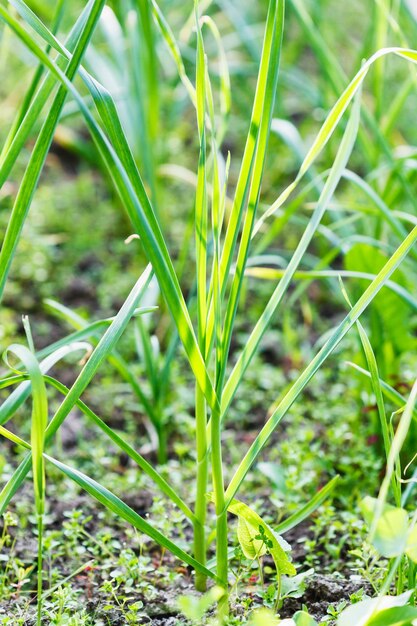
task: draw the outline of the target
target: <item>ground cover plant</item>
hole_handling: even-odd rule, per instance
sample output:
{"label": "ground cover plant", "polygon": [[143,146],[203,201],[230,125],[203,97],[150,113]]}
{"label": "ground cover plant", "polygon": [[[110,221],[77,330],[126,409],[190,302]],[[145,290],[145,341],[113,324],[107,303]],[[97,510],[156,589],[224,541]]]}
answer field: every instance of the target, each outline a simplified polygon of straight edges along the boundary
{"label": "ground cover plant", "polygon": [[[54,3],[52,13],[47,3],[1,2],[2,50],[12,69],[31,77],[26,90],[7,72],[8,89],[17,91],[5,116],[0,163],[3,236],[0,254],[3,360],[0,431],[5,443],[0,509],[3,516],[3,623],[118,623],[379,624],[415,624],[416,520],[413,502],[415,439],[415,243],[417,239],[413,110],[417,53],[411,46],[417,27],[412,3],[382,0],[351,11],[348,22],[368,18],[347,69],[333,49],[338,36],[344,38],[343,16],[334,15],[337,34],[329,38],[325,26],[333,3],[273,0],[239,8],[232,2],[159,3],[152,1]],[[30,524],[36,546],[19,553],[18,535]],[[71,195],[85,175],[84,206]],[[62,510],[64,491],[81,506]],[[171,603],[158,613],[151,606],[161,604],[161,587]],[[327,574],[327,597],[313,595]],[[351,571],[351,578],[341,594],[336,581]],[[80,286],[76,273],[89,277]],[[150,505],[144,494],[157,494]]]}

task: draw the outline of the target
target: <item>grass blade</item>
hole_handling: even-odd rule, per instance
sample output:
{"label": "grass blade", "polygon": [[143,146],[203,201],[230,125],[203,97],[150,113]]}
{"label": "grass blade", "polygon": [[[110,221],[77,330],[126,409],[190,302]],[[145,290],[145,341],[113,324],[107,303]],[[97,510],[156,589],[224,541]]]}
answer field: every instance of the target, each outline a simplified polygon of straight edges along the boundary
{"label": "grass blade", "polygon": [[[234,323],[244,276],[244,272],[247,260],[258,205],[269,134],[277,87],[280,56],[281,52],[284,23],[284,2],[275,2],[273,6],[272,33],[266,31],[265,42],[271,37],[271,46],[268,57],[264,60],[268,65],[266,74],[262,74],[262,59],[259,75],[259,81],[265,81],[265,93],[262,112],[254,157],[252,175],[249,188],[248,208],[245,217],[239,248],[235,272],[232,283],[229,300],[227,304],[222,341],[222,350],[224,354],[223,365],[220,376],[220,383],[222,387],[226,371],[227,356],[229,351]],[[227,249],[227,232],[224,248],[231,261],[230,255],[233,251],[233,246]]]}
{"label": "grass blade", "polygon": [[[29,396],[31,392],[31,382],[30,380],[21,384],[17,389],[12,392],[8,398],[4,401],[0,407],[0,424],[4,424],[17,410],[25,401]],[[77,342],[61,347],[45,358],[40,364],[40,369],[43,375],[47,372],[58,362],[70,354],[79,351],[89,352],[91,348],[90,344],[83,342]]]}
{"label": "grass blade", "polygon": [[[11,151],[11,147],[16,136],[30,108],[44,71],[43,65],[39,64],[28,90],[4,143],[0,155],[0,166],[1,170],[0,179],[0,188],[9,174],[3,171],[4,158],[9,158]],[[63,16],[65,4],[66,0],[59,0],[56,4],[51,30],[55,34],[58,29]],[[50,47],[48,46],[45,52],[49,53]],[[38,117],[35,114],[33,121]],[[23,144],[17,150],[18,153]],[[69,41],[70,49],[72,45]]]}
{"label": "grass blade", "polygon": [[330,495],[336,486],[339,480],[340,476],[336,476],[326,484],[310,501],[295,513],[279,524],[275,529],[278,534],[283,534],[298,525],[310,516]]}
{"label": "grass blade", "polygon": [[[379,379],[379,384],[383,393],[387,399],[399,408],[404,407],[407,401],[406,398],[390,385],[382,379]],[[354,369],[363,376],[371,378],[370,372],[361,367],[355,363],[347,361],[346,364]],[[417,422],[417,409],[414,409],[414,418]]]}
{"label": "grass blade", "polygon": [[185,552],[169,539],[153,527],[132,509],[115,495],[104,487],[84,474],[45,454],[45,458],[64,473],[68,477],[75,482],[94,498],[108,509],[126,521],[138,530],[151,538],[157,543],[168,550],[175,556],[199,572],[206,576],[216,580],[216,575]]}
{"label": "grass blade", "polygon": [[[51,440],[94,376],[105,358],[111,352],[123,333],[144,292],[148,285],[152,275],[151,268],[149,265],[137,282],[114,320],[99,342],[71,388],[48,425],[45,437],[46,444]],[[6,506],[25,478],[30,468],[31,456],[28,456],[20,465],[2,491],[0,495],[0,512],[4,512]]]}
{"label": "grass blade", "polygon": [[[0,253],[0,300],[2,296],[10,268],[23,226],[32,201],[39,178],[54,135],[67,93],[65,87],[61,86],[52,104],[47,118],[43,125],[21,183],[6,230]],[[93,4],[87,18],[86,22],[64,76],[66,81],[70,84],[75,75],[95,28],[104,4],[104,0],[96,0]],[[40,49],[31,39],[27,37],[25,32],[19,24],[8,12],[4,7],[0,5],[0,18],[12,27],[18,36],[22,36],[30,49],[40,50],[39,61],[46,58],[51,63],[47,54]]]}
{"label": "grass blade", "polygon": [[257,457],[265,446],[276,427],[317,371],[351,328],[388,279],[403,260],[417,240],[417,227],[415,227],[381,270],[376,278],[369,286],[353,307],[350,312],[338,326],[325,344],[292,386],[260,432],[237,469],[226,491],[227,503],[233,498],[247,473]]}
{"label": "grass blade", "polygon": [[[191,366],[198,383],[211,407],[218,405],[217,398],[198,345],[185,301],[157,219],[155,215],[125,136],[113,101],[109,93],[82,68],[80,74],[92,95],[103,124],[109,134],[112,145],[98,125],[76,89],[61,71],[30,38],[17,22],[0,8],[0,16],[14,31],[25,44],[55,75],[71,93],[75,99],[107,167],[112,179],[137,233],[139,234],[159,282],[163,294],[177,327]],[[71,58],[70,53],[48,32],[48,40],[58,52],[66,57]],[[34,14],[31,14],[31,23],[42,37],[46,28]],[[13,0],[20,5],[25,4],[20,0]]]}
{"label": "grass blade", "polygon": [[[344,278],[361,279],[372,281],[376,278],[376,274],[365,272],[349,270],[297,270],[293,276],[293,280],[311,281],[315,279],[321,279],[319,280]],[[285,269],[278,269],[270,267],[262,267],[249,264],[246,270],[246,275],[265,280],[274,280],[282,278],[285,273]],[[389,289],[398,295],[415,311],[417,311],[417,299],[412,296],[406,288],[393,281],[389,280],[385,283],[384,287]],[[258,257],[257,261],[261,261],[263,257]]]}
{"label": "grass blade", "polygon": [[[41,626],[42,607],[43,561],[43,519],[45,508],[45,499],[46,483],[44,457],[45,435],[48,417],[48,404],[45,384],[40,366],[33,352],[25,346],[18,344],[13,344],[4,352],[4,358],[8,366],[16,373],[20,373],[11,366],[8,360],[9,353],[15,355],[25,366],[32,385],[32,395],[33,403],[31,423],[31,439],[32,467],[38,534],[37,586],[37,625]],[[31,338],[29,333],[28,338],[31,344]]]}
{"label": "grass blade", "polygon": [[292,257],[284,275],[277,286],[267,305],[259,319],[226,384],[222,398],[222,413],[226,411],[238,387],[239,383],[257,348],[261,339],[286,292],[294,274],[298,267],[318,227],[339,182],[354,145],[359,125],[360,111],[360,100],[358,95],[353,108],[350,119],[345,132],[332,168],[324,186],[315,210]]}

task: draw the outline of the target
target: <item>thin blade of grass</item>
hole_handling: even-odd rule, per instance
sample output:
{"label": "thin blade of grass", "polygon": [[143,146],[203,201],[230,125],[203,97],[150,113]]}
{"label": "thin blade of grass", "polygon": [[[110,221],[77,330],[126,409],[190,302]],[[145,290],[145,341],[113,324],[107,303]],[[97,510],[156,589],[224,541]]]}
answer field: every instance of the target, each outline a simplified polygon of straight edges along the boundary
{"label": "thin blade of grass", "polygon": [[[112,323],[95,348],[64,400],[58,408],[48,425],[45,436],[46,445],[51,440],[96,373],[102,363],[118,342],[150,281],[152,273],[149,265],[137,282]],[[3,489],[0,495],[0,514],[4,511],[12,497],[24,480],[30,468],[31,462],[30,454],[19,466]]]}
{"label": "thin blade of grass", "polygon": [[13,344],[5,350],[3,357],[9,368],[17,374],[22,374],[11,365],[8,359],[9,354],[15,355],[19,361],[24,365],[31,382],[33,404],[31,426],[32,465],[36,508],[38,515],[43,515],[45,502],[45,476],[43,455],[45,439],[45,433],[47,425],[48,407],[46,390],[42,372],[39,364],[34,354],[25,346],[18,344]]}
{"label": "thin blade of grass", "polygon": [[417,401],[417,379],[412,387],[411,391],[390,446],[387,459],[385,475],[378,495],[378,500],[374,515],[370,532],[370,542],[373,539],[377,526],[379,520],[382,514],[384,505],[387,500],[389,488],[396,473],[398,479],[398,464],[401,451],[410,428]]}
{"label": "thin blade of grass", "polygon": [[[31,392],[31,380],[26,381],[17,387],[0,406],[0,424],[5,424],[8,420],[26,400],[29,396]],[[59,348],[42,360],[40,364],[40,369],[43,375],[47,372],[62,359],[69,355],[79,351],[89,352],[91,348],[90,344],[83,342],[76,342]]]}
{"label": "thin blade of grass", "polygon": [[220,122],[215,123],[214,116],[210,116],[211,120],[210,128],[215,136],[215,141],[218,146],[221,145],[227,128],[228,120],[231,108],[231,88],[229,71],[227,59],[221,36],[216,24],[212,18],[205,14],[202,19],[203,23],[208,26],[213,36],[217,46],[219,58],[219,64],[218,62],[220,82]]}
{"label": "thin blade of grass", "polygon": [[176,42],[175,37],[171,29],[160,8],[155,0],[151,0],[153,12],[153,16],[156,23],[176,65],[179,76],[185,87],[194,106],[196,107],[196,93],[194,87],[188,77],[185,68],[179,47]]}
{"label": "thin blade of grass", "polygon": [[[388,422],[385,407],[377,362],[373,349],[364,327],[358,319],[356,324],[364,353],[371,377],[371,384],[375,397],[382,436],[387,462],[389,457],[392,441]],[[396,472],[391,481],[392,489],[396,502],[396,506],[401,506],[401,486],[400,482],[401,476],[401,470],[397,462],[396,464]],[[351,309],[352,308],[349,297],[341,279],[340,280],[343,296]]]}
{"label": "thin blade of grass", "polygon": [[417,240],[417,227],[415,227],[381,270],[375,279],[352,308],[350,312],[338,326],[334,332],[287,393],[258,435],[242,461],[239,465],[226,491],[227,503],[233,498],[254,462],[269,440],[276,427],[299,396],[307,384],[351,328],[388,279],[400,264]]}
{"label": "thin blade of grass", "polygon": [[[347,78],[343,68],[326,42],[320,31],[315,25],[302,0],[291,0],[291,3],[311,45],[320,63],[324,75],[336,95],[342,91]],[[381,150],[392,168],[395,175],[413,206],[417,209],[416,199],[411,185],[401,169],[396,166],[395,159],[390,146],[378,122],[369,110],[365,106],[363,113],[365,123],[376,140],[376,144]],[[359,131],[359,141],[363,148],[364,154],[371,168],[375,166],[376,151],[375,146],[366,133]],[[364,54],[360,53],[359,62],[363,60]],[[402,43],[403,47],[408,47],[406,43]]]}
{"label": "thin blade of grass", "polygon": [[222,413],[226,411],[239,385],[240,381],[273,317],[276,312],[303,257],[319,225],[339,182],[353,148],[359,126],[360,112],[360,91],[354,103],[351,115],[334,162],[315,209],[296,249],[292,256],[285,273],[276,288],[252,332],[225,386],[222,398]]}
{"label": "thin blade of grass", "polygon": [[[0,186],[1,188],[3,179],[7,178],[8,174],[3,174],[3,162],[6,156],[9,156],[12,143],[26,115],[35,96],[36,91],[42,77],[44,70],[43,64],[39,64],[36,70],[28,90],[26,93],[22,103],[3,145],[0,155],[0,167],[1,171],[0,178]],[[63,16],[66,0],[58,0],[55,7],[53,20],[52,21],[51,32],[56,34]],[[51,46],[48,45],[45,51],[48,55]],[[35,115],[34,120],[38,117]]]}
{"label": "thin blade of grass", "polygon": [[[100,336],[106,328],[108,328],[114,320],[114,316],[89,323],[86,321],[84,327],[70,334],[40,350],[36,352],[37,358],[43,358],[60,348],[72,343],[93,337]],[[136,317],[156,311],[158,307],[138,307],[135,311],[132,317]]]}
{"label": "thin blade of grass", "polygon": [[[57,316],[79,330],[47,347],[38,353],[38,356],[46,354],[54,347],[64,344],[65,345],[70,338],[87,336],[93,345],[97,345],[98,339],[94,337],[93,333],[100,326],[109,325],[114,319],[114,317],[107,320],[103,320],[90,323],[67,307],[54,301],[48,300],[47,303],[48,308]],[[147,415],[155,427],[158,423],[158,419],[155,406],[150,402],[141,388],[136,377],[132,372],[131,368],[115,349],[108,355],[107,359],[112,366],[116,369],[124,380],[129,384],[142,405]],[[155,307],[143,307],[135,309],[134,316],[149,312]]]}
{"label": "thin blade of grass", "polygon": [[[375,356],[367,334],[361,323],[358,320],[357,325],[360,337],[367,363],[371,376],[372,389],[375,395],[381,429],[387,462],[389,457],[391,445],[392,444],[390,435],[381,386],[379,380],[379,372]],[[400,487],[401,471],[399,466],[396,462],[396,472],[392,477],[391,482],[393,493],[397,506],[401,506],[401,485]]]}
{"label": "thin blade of grass", "polygon": [[[376,278],[376,274],[366,272],[345,270],[297,270],[293,276],[293,280],[302,280],[311,281],[317,279],[333,279],[337,280],[340,276],[342,278],[363,279],[372,281]],[[286,269],[278,269],[270,267],[260,267],[250,265],[246,270],[246,275],[266,280],[274,280],[282,278]],[[401,297],[413,310],[417,311],[417,299],[412,296],[407,289],[393,281],[389,280],[385,283],[384,287],[389,289]]]}
{"label": "thin blade of grass", "polygon": [[[151,205],[125,136],[113,101],[109,93],[81,68],[80,74],[91,93],[103,123],[110,136],[111,144],[97,123],[74,86],[60,70],[30,38],[17,22],[0,8],[0,16],[14,31],[25,44],[57,77],[73,95],[85,119],[90,132],[101,154],[134,227],[142,239],[145,250],[152,264],[163,294],[177,327],[190,364],[198,383],[211,407],[216,407],[218,403],[213,386],[198,345],[185,301],[157,219]],[[70,53],[48,32],[48,40],[59,53],[70,59]],[[30,23],[42,37],[46,28],[33,13]],[[20,5],[25,4],[20,0],[13,0]]]}
{"label": "thin blade of grass", "polygon": [[[55,97],[37,140],[17,194],[1,247],[0,256],[0,300],[1,300],[15,251],[42,171],[67,94],[65,87],[61,85]],[[75,48],[73,55],[64,74],[65,80],[70,84],[77,71],[95,28],[104,4],[104,0],[96,0],[92,6]],[[4,7],[0,5],[0,18],[12,27],[18,36],[23,35],[29,48],[38,49],[40,53],[39,60],[46,58],[50,62],[47,54],[36,45],[34,41],[27,37],[25,32],[20,25],[8,12]]]}
{"label": "thin blade of grass", "polygon": [[196,572],[200,572],[212,579],[216,580],[215,574],[210,570],[202,565],[155,528],[115,495],[97,482],[80,472],[45,454],[46,459],[109,510],[141,532],[147,535],[158,544],[171,552],[175,556],[192,567]]}
{"label": "thin blade of grass", "polygon": [[[245,203],[250,186],[251,174],[256,165],[257,177],[262,173],[265,154],[263,149],[257,149],[259,136],[262,134],[266,143],[265,129],[269,129],[276,86],[273,93],[267,93],[268,78],[269,76],[269,87],[275,86],[278,72],[284,17],[284,2],[280,0],[270,0],[257,82],[254,99],[249,130],[246,141],[229,220],[226,231],[220,265],[221,295],[225,293],[241,223],[243,218]],[[212,314],[209,320],[208,332],[210,337],[213,331],[214,315]],[[252,186],[253,192],[252,199],[256,197],[257,182]]]}
{"label": "thin blade of grass", "polygon": [[[263,77],[265,81],[263,106],[257,139],[251,179],[249,183],[249,191],[248,206],[245,216],[236,265],[226,310],[222,343],[223,360],[219,383],[222,388],[226,370],[226,366],[239,299],[244,278],[244,272],[247,260],[260,194],[262,178],[265,162],[269,134],[277,88],[280,56],[281,52],[284,23],[284,2],[276,2],[271,37],[270,59],[268,59],[267,75]],[[227,232],[224,248],[226,252],[232,253],[234,245],[227,251]],[[260,78],[262,70],[262,62],[261,60]]]}
{"label": "thin blade of grass", "polygon": [[195,4],[196,16],[197,44],[196,71],[196,100],[197,122],[199,138],[199,155],[196,192],[195,207],[195,232],[197,299],[198,329],[198,340],[201,353],[205,354],[207,308],[207,296],[206,292],[207,284],[207,231],[208,219],[207,186],[206,141],[206,130],[205,126],[206,110],[206,61],[203,40],[197,10],[197,4]]}
{"label": "thin blade of grass", "polygon": [[42,608],[43,562],[43,534],[45,503],[46,484],[44,456],[45,436],[48,418],[48,403],[45,385],[40,365],[34,354],[33,342],[29,325],[26,321],[26,331],[29,345],[29,349],[25,346],[18,344],[13,344],[6,349],[3,356],[6,363],[15,373],[20,373],[11,366],[7,356],[13,353],[24,365],[31,382],[32,390],[31,443],[32,468],[35,506],[36,511],[38,535],[37,539],[38,545],[37,570],[37,625],[41,626]]}
{"label": "thin blade of grass", "polygon": [[310,516],[329,496],[333,491],[341,477],[336,476],[331,480],[305,505],[295,513],[279,524],[275,529],[276,532],[281,535],[298,525]]}
{"label": "thin blade of grass", "polygon": [[[382,392],[386,398],[396,406],[400,408],[404,407],[407,401],[407,399],[395,389],[380,377],[379,382]],[[355,363],[348,361],[347,360],[346,364],[354,369],[363,376],[371,378],[370,372],[361,367]],[[414,418],[417,422],[417,410],[415,407],[413,411]]]}
{"label": "thin blade of grass", "polygon": [[0,426],[0,434],[4,437],[8,439],[10,441],[28,450],[31,450],[31,445],[29,444],[18,436],[2,426]]}
{"label": "thin blade of grass", "polygon": [[380,50],[370,57],[350,82],[329,113],[316,138],[306,156],[301,166],[296,178],[281,194],[278,198],[261,217],[257,222],[253,232],[253,237],[257,234],[265,221],[276,212],[288,198],[295,189],[302,178],[321,152],[334,132],[346,110],[356,93],[360,90],[361,86],[373,64],[381,58],[390,54],[394,54],[417,64],[417,51],[392,47]]}
{"label": "thin blade of grass", "polygon": [[[192,522],[196,521],[193,513],[177,493],[153,467],[149,462],[111,428],[81,400],[78,400],[75,405],[93,422],[124,452],[150,477],[160,489],[186,516]],[[12,433],[0,425],[0,434],[17,444],[28,450],[32,450],[32,445],[28,443],[13,433]],[[65,396],[69,394],[69,389],[53,377],[44,374],[42,379],[56,389]],[[15,378],[22,378],[21,375]],[[27,378],[26,374],[23,378]]]}

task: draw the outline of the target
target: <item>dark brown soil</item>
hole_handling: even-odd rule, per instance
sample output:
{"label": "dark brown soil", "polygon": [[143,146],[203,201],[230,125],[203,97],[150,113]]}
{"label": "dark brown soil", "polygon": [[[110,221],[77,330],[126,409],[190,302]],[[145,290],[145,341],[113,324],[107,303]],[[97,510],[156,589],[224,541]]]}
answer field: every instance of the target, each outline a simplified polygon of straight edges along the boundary
{"label": "dark brown soil", "polygon": [[291,617],[297,610],[301,610],[303,605],[307,605],[310,615],[319,621],[327,615],[327,610],[330,605],[339,603],[344,600],[349,600],[350,596],[363,588],[371,594],[371,589],[365,581],[359,582],[355,582],[339,577],[316,575],[311,578],[306,587],[306,590],[302,597],[298,599],[289,598],[284,602],[284,606],[281,612],[283,617]]}

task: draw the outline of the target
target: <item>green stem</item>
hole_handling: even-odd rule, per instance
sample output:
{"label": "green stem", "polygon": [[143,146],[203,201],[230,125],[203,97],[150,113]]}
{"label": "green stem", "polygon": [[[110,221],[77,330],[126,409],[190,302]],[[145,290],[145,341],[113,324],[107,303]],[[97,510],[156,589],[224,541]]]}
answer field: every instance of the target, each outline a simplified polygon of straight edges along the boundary
{"label": "green stem", "polygon": [[[207,421],[206,404],[203,393],[196,383],[195,401],[196,413],[196,435],[197,465],[196,470],[197,476],[196,493],[195,514],[196,520],[194,524],[194,553],[195,559],[205,566],[206,563],[206,545],[205,526],[207,507],[206,495],[207,489],[208,472],[207,449]],[[206,576],[197,572],[195,585],[197,590],[203,592],[206,590]]]}
{"label": "green stem", "polygon": [[[413,562],[409,557],[408,559],[408,588],[410,589],[414,589],[415,587],[415,567]],[[413,595],[414,597],[415,595],[415,591]]]}
{"label": "green stem", "polygon": [[263,569],[261,559],[258,554],[257,560],[259,576],[260,583],[262,593],[264,590],[264,582]]}
{"label": "green stem", "polygon": [[225,507],[225,495],[223,473],[222,451],[221,440],[221,426],[220,413],[213,412],[212,419],[212,477],[217,521],[216,526],[217,543],[216,547],[217,575],[220,580],[225,592],[218,604],[218,617],[221,625],[229,613],[228,586],[228,539],[227,510]]}
{"label": "green stem", "polygon": [[397,581],[396,588],[398,596],[399,595],[403,592],[404,588],[404,568],[405,556],[403,555],[402,561],[399,567]]}
{"label": "green stem", "polygon": [[38,547],[37,570],[37,626],[41,626],[42,610],[42,600],[43,578],[43,517],[42,513],[37,515],[38,537]]}
{"label": "green stem", "polygon": [[278,612],[280,605],[281,597],[282,585],[282,581],[281,574],[278,570],[277,573],[277,594],[274,609],[275,613],[279,613]]}

